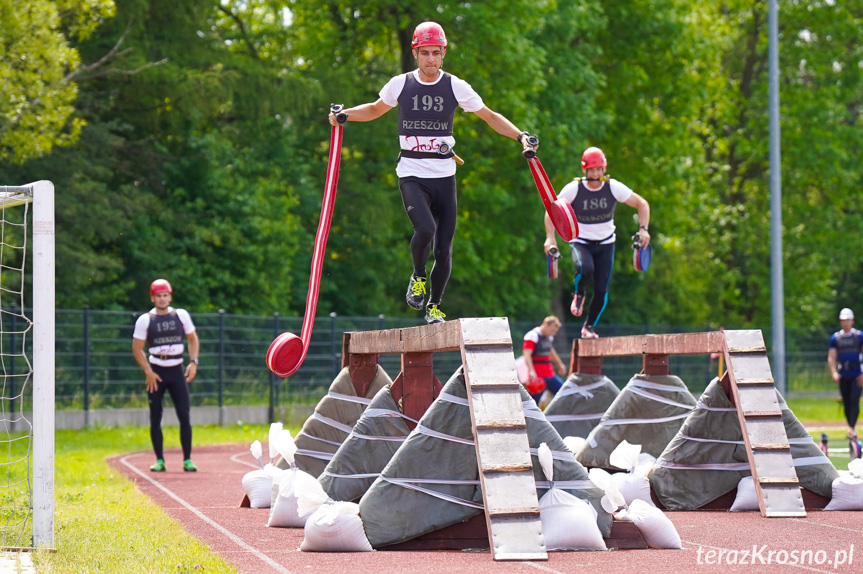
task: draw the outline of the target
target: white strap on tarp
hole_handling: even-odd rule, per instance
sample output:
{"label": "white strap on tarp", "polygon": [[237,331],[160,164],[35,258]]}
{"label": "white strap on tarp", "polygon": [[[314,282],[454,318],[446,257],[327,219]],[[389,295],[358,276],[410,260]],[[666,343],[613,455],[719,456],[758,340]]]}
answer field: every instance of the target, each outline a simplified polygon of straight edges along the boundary
{"label": "white strap on tarp", "polygon": [[672,406],[683,408],[690,412],[693,408],[692,405],[681,403],[667,398],[660,395],[657,395],[638,388],[641,385],[630,385],[630,387],[626,390],[640,396],[662,403]]}
{"label": "white strap on tarp", "polygon": [[465,481],[417,479],[400,479],[381,476],[381,479],[395,485],[421,492],[445,501],[481,510],[485,509],[483,505],[472,501],[462,499],[457,497],[418,486],[416,483],[453,484],[479,484],[479,481]]}
{"label": "white strap on tarp", "polygon": [[617,419],[601,421],[597,426],[610,426],[630,424],[647,424],[668,422],[685,418],[689,416],[689,411],[678,415],[676,415],[651,419]]}
{"label": "white strap on tarp", "polygon": [[415,430],[415,432],[429,436],[462,444],[474,446],[475,444],[473,440],[465,439],[436,431],[422,425],[418,425]]}
{"label": "white strap on tarp", "polygon": [[324,416],[317,412],[313,412],[313,418],[331,427],[342,431],[348,434],[352,431],[353,427],[331,418]]}
{"label": "white strap on tarp", "polygon": [[816,456],[804,457],[793,459],[794,466],[808,466],[824,464],[832,464],[828,457],[822,454]]}
{"label": "white strap on tarp", "polygon": [[336,478],[347,479],[359,479],[376,478],[381,474],[379,473],[355,474],[341,474],[330,472],[325,470],[321,473],[324,475]]}
{"label": "white strap on tarp", "polygon": [[404,442],[407,437],[405,436],[390,436],[368,435],[352,432],[348,439],[352,438],[356,438],[373,441],[400,442]]}
{"label": "white strap on tarp", "polygon": [[363,413],[363,418],[402,418],[410,421],[414,423],[418,423],[418,420],[412,418],[400,412],[389,409],[375,408],[368,408]]}
{"label": "white strap on tarp", "polygon": [[601,419],[605,412],[600,413],[576,414],[559,414],[545,415],[546,420],[550,422],[570,421],[587,420],[594,420]]}
{"label": "white strap on tarp", "polygon": [[526,418],[530,418],[536,420],[545,420],[545,417],[542,412],[537,406],[534,400],[531,398],[530,400],[522,402],[524,415]]}
{"label": "white strap on tarp", "polygon": [[454,404],[458,404],[468,406],[468,402],[467,398],[458,397],[449,393],[439,392],[438,399],[446,401]]}
{"label": "white strap on tarp", "polygon": [[328,453],[319,451],[315,451],[306,449],[298,449],[295,453],[295,455],[301,455],[322,460],[332,460],[334,453]]}
{"label": "white strap on tarp", "polygon": [[[568,451],[560,451],[550,450],[553,460],[560,460],[570,462],[575,462],[575,456],[572,452]],[[530,448],[529,451],[532,456],[538,457],[538,448]]]}
{"label": "white strap on tarp", "polygon": [[656,466],[677,470],[709,470],[732,471],[739,471],[750,470],[750,465],[748,462],[742,463],[709,463],[689,465],[679,464],[666,461],[661,459],[656,462]]}
{"label": "white strap on tarp", "polygon": [[[742,440],[728,440],[705,438],[692,437],[681,432],[678,436],[683,439],[698,442],[712,443],[733,444],[741,445],[746,443]],[[788,441],[789,445],[796,444],[808,444],[814,442],[814,439],[811,437],[789,438]]]}
{"label": "white strap on tarp", "polygon": [[638,379],[632,379],[627,385],[627,387],[638,387],[646,389],[683,393],[689,394],[689,390],[686,388],[674,385],[667,385],[644,380]]}
{"label": "white strap on tarp", "polygon": [[586,398],[593,398],[594,394],[589,391],[607,385],[607,380],[601,380],[596,382],[585,385],[578,385],[571,381],[567,381],[558,392],[556,395],[558,397],[567,396],[575,394],[580,395]]}
{"label": "white strap on tarp", "polygon": [[304,436],[313,440],[336,446],[341,446],[342,442],[333,441],[314,436],[310,435],[304,431],[301,430],[297,436]]}
{"label": "white strap on tarp", "polygon": [[536,481],[536,488],[549,489],[553,487],[563,490],[588,490],[597,487],[591,480],[574,480],[572,481]]}
{"label": "white strap on tarp", "polygon": [[326,396],[330,397],[337,400],[368,405],[371,403],[372,399],[358,396],[354,395],[348,395],[331,391],[329,391]]}
{"label": "white strap on tarp", "polygon": [[699,400],[696,405],[696,409],[709,411],[716,412],[735,412],[738,410],[734,407],[715,407],[707,405],[702,401]]}

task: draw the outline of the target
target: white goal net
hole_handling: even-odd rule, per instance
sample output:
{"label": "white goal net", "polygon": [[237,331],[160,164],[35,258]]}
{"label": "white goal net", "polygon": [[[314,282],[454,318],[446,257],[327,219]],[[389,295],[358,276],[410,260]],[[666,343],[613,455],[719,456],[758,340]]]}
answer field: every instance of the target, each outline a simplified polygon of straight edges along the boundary
{"label": "white goal net", "polygon": [[0,528],[0,545],[4,548],[37,547],[53,547],[54,513],[54,193],[52,182],[41,181],[23,186],[0,186],[0,384]]}

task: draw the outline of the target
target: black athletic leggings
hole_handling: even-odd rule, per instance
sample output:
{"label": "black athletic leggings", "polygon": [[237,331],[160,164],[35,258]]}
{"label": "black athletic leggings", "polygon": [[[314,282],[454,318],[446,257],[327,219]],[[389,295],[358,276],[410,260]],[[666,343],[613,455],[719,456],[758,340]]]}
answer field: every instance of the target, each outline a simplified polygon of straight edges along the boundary
{"label": "black athletic leggings", "polygon": [[426,263],[433,244],[435,261],[430,277],[431,285],[429,303],[440,304],[447,283],[450,277],[452,265],[452,248],[457,218],[457,200],[455,176],[440,178],[420,178],[411,176],[399,179],[399,185],[405,209],[414,227],[414,233],[410,243],[415,276],[426,276]]}
{"label": "black athletic leggings", "polygon": [[846,419],[850,428],[855,428],[859,416],[860,408],[861,391],[863,391],[857,384],[856,377],[841,377],[839,383],[839,387],[842,399]]}
{"label": "black athletic leggings", "polygon": [[164,367],[151,364],[153,371],[161,377],[162,381],[157,383],[157,390],[153,393],[148,393],[148,398],[150,418],[150,434],[155,454],[157,459],[164,459],[163,452],[163,436],[161,426],[163,411],[163,399],[166,389],[174,404],[180,427],[180,437],[184,460],[190,459],[192,444],[192,429],[190,419],[190,397],[187,383],[185,379],[183,366]]}
{"label": "black athletic leggings", "polygon": [[595,326],[606,306],[608,297],[608,290],[611,279],[615,246],[613,242],[608,244],[593,243],[585,244],[576,242],[571,244],[573,262],[575,266],[574,287],[575,292],[583,298],[586,294],[586,283],[592,279],[593,291],[589,306],[585,324],[591,326]]}

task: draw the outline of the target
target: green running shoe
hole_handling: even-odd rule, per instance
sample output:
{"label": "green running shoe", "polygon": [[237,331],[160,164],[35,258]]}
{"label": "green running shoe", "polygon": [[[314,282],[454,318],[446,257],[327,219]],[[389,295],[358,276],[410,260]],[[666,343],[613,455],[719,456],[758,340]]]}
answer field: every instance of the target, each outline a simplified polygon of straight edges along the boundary
{"label": "green running shoe", "polygon": [[406,295],[406,301],[410,307],[416,310],[422,310],[424,303],[424,297],[427,291],[426,287],[427,283],[427,279],[424,277],[417,277],[412,275],[409,284]]}
{"label": "green running shoe", "polygon": [[163,459],[158,459],[156,463],[148,468],[153,472],[164,472],[166,471],[166,467],[164,463]]}
{"label": "green running shoe", "polygon": [[428,324],[441,323],[445,321],[445,314],[439,309],[438,305],[434,304],[429,304],[426,309],[425,318]]}
{"label": "green running shoe", "polygon": [[198,469],[190,459],[186,459],[183,464],[183,470],[186,472],[196,472]]}

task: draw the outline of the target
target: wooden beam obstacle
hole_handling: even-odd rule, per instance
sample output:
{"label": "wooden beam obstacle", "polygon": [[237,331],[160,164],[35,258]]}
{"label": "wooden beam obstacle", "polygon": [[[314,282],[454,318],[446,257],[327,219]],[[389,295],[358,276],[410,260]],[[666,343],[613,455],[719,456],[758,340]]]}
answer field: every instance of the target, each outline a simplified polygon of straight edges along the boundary
{"label": "wooden beam obstacle", "polygon": [[669,355],[721,353],[727,369],[719,381],[737,411],[761,512],[764,517],[798,517],[806,515],[804,504],[787,437],[761,330],[726,330],[725,331],[659,335],[645,335],[577,340],[573,341],[570,372],[601,375],[603,357],[642,355],[643,374],[669,375]]}

